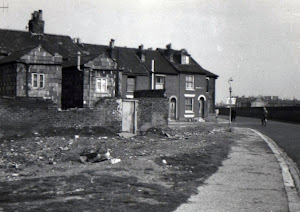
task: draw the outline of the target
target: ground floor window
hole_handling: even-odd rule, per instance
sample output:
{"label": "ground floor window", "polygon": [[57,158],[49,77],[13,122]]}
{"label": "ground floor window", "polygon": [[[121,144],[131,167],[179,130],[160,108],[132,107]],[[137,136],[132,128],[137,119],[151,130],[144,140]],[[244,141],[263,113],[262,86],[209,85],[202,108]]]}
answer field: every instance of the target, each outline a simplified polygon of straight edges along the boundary
{"label": "ground floor window", "polygon": [[185,100],[185,112],[193,112],[193,103],[194,99],[190,97],[186,97]]}
{"label": "ground floor window", "polygon": [[32,87],[35,88],[44,88],[45,83],[44,81],[45,79],[44,74],[34,73],[32,73]]}
{"label": "ground floor window", "polygon": [[107,91],[107,78],[96,78],[96,91],[102,93],[108,92]]}

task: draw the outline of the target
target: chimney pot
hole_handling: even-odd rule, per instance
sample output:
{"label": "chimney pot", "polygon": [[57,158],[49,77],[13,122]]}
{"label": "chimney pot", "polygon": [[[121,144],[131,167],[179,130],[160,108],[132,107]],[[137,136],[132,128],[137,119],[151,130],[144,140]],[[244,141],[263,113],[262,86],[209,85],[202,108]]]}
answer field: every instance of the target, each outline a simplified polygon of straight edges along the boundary
{"label": "chimney pot", "polygon": [[111,39],[110,44],[110,48],[113,49],[114,48],[114,44],[115,40],[113,39]]}
{"label": "chimney pot", "polygon": [[42,19],[42,10],[38,10],[40,11],[35,11],[32,13],[31,20],[29,20],[28,27],[30,32],[38,34],[43,34],[44,32],[44,26],[45,24],[43,20]]}
{"label": "chimney pot", "polygon": [[167,50],[171,50],[172,46],[171,48],[171,43],[166,45]]}
{"label": "chimney pot", "polygon": [[43,20],[43,14],[42,10],[39,10],[39,20]]}

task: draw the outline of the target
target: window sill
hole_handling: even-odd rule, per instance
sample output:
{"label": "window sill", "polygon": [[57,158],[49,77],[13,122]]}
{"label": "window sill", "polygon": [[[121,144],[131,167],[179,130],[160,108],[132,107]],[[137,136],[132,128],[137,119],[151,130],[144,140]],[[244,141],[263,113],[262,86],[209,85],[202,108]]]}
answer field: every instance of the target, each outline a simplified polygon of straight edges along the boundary
{"label": "window sill", "polygon": [[192,111],[185,111],[186,114],[194,114],[194,112]]}
{"label": "window sill", "polygon": [[187,118],[194,118],[196,116],[193,114],[184,114],[184,117]]}
{"label": "window sill", "polygon": [[44,90],[46,88],[44,87],[32,87],[33,90]]}
{"label": "window sill", "polygon": [[96,93],[101,94],[108,94],[107,90],[106,92],[102,91],[104,92],[98,91],[96,91]]}
{"label": "window sill", "polygon": [[195,89],[187,88],[184,90],[191,91],[195,91]]}

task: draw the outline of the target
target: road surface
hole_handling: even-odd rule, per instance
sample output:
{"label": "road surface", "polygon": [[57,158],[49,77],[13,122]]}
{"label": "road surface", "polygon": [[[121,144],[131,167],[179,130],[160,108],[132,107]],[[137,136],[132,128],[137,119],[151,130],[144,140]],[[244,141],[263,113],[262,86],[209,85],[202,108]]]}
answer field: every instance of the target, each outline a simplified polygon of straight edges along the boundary
{"label": "road surface", "polygon": [[[261,126],[261,120],[256,118],[237,117],[235,122],[232,123],[232,126],[243,127],[247,127],[259,130],[261,132],[269,137],[276,142],[297,165],[300,170],[300,124],[295,124],[276,121],[268,120],[267,126]],[[225,116],[221,116],[221,118],[226,118]]]}

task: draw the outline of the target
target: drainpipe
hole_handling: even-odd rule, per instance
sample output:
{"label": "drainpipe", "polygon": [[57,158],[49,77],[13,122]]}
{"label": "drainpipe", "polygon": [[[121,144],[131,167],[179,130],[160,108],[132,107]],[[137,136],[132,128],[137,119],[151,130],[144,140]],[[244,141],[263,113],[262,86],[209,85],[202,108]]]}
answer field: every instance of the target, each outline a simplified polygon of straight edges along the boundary
{"label": "drainpipe", "polygon": [[119,97],[120,94],[119,89],[120,89],[119,86],[119,49],[117,49],[117,57],[116,61],[117,65],[117,72],[116,77],[115,81],[116,79],[115,86],[115,97]]}
{"label": "drainpipe", "polygon": [[91,101],[91,83],[92,71],[90,67],[89,72],[89,101],[88,105],[90,109],[91,103],[90,105]]}
{"label": "drainpipe", "polygon": [[26,91],[26,97],[29,97],[29,87],[28,83],[29,77],[28,78],[29,70],[29,64],[25,64],[26,74],[26,84],[25,91],[26,89],[25,93]]}
{"label": "drainpipe", "polygon": [[178,98],[177,107],[178,105],[177,109],[177,113],[178,113],[176,118],[179,119],[180,119],[181,109],[181,92],[179,91],[181,91],[180,87],[181,89],[181,84],[180,73],[178,73],[178,84],[179,82],[178,91],[178,95],[179,93]]}
{"label": "drainpipe", "polygon": [[151,89],[154,90],[155,83],[154,79],[155,75],[154,73],[155,69],[155,62],[156,61],[152,60],[151,68],[152,76],[151,80],[152,78]]}
{"label": "drainpipe", "polygon": [[80,66],[81,59],[81,55],[80,51],[78,51],[77,56],[77,68],[80,72],[81,71]]}

